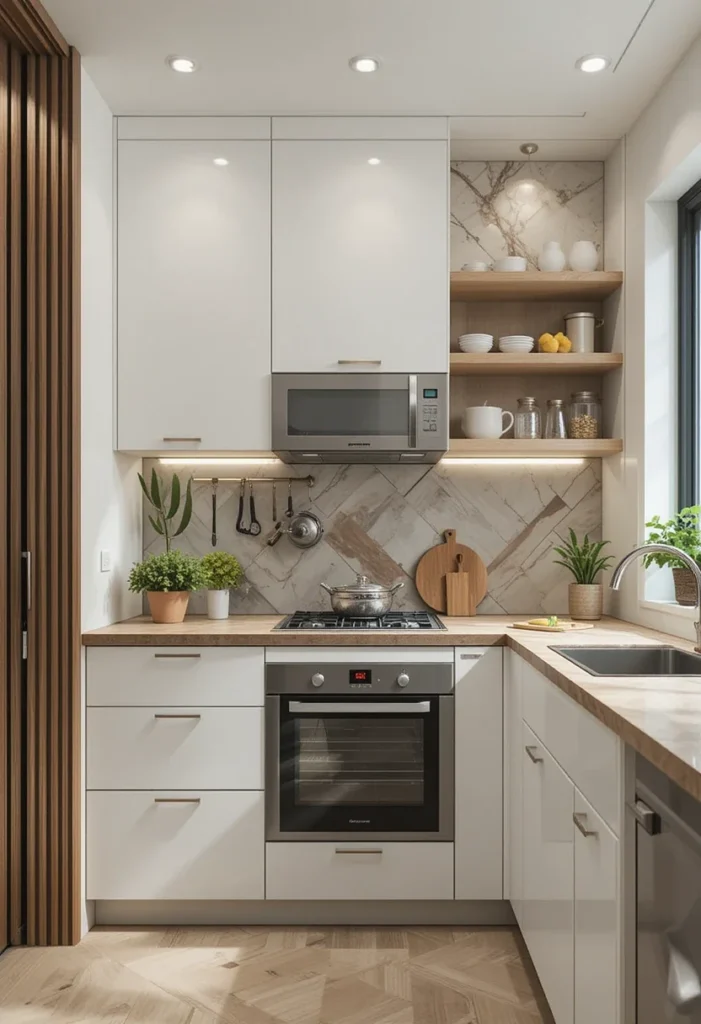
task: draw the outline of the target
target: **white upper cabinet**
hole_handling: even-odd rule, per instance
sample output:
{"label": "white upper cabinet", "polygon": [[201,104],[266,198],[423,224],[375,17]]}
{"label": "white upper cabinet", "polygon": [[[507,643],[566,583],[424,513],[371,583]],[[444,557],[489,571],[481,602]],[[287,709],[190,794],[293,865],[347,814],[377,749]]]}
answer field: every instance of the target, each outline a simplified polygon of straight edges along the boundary
{"label": "white upper cabinet", "polygon": [[273,370],[284,372],[447,372],[449,347],[448,200],[448,142],[440,140],[382,139],[363,138],[274,139],[272,152],[273,212]]}
{"label": "white upper cabinet", "polygon": [[223,138],[198,138],[183,119],[182,138],[174,138],[180,119],[146,119],[152,126],[140,126],[140,138],[119,138],[117,178],[117,380],[117,447],[122,450],[148,452],[191,451],[270,450],[270,141],[263,139],[239,139],[223,130]]}

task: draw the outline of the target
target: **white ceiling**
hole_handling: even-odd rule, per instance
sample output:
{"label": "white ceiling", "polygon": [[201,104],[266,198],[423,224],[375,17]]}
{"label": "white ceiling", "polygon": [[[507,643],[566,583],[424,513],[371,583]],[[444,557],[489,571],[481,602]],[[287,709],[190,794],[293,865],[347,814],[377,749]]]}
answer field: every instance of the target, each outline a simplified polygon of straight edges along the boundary
{"label": "white ceiling", "polygon": [[[585,153],[601,155],[626,131],[701,29],[700,0],[481,0],[43,0],[66,37],[82,53],[85,67],[113,111],[121,114],[180,113],[377,114],[451,114],[453,139],[476,143],[482,158],[511,152],[504,142],[527,140],[543,141],[542,158],[580,158]],[[598,75],[585,75],[574,68],[575,59],[590,52],[611,56],[612,68]],[[354,54],[373,54],[383,62],[379,73],[368,75],[351,72],[346,62]],[[187,55],[199,63],[194,75],[173,74],[163,62],[168,54]]]}

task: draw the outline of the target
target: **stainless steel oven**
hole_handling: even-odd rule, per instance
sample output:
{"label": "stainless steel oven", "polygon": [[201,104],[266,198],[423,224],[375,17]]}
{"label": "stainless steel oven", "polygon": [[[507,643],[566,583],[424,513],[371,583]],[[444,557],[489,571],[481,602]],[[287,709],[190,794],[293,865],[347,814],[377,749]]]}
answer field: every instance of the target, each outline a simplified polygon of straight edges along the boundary
{"label": "stainless steel oven", "polygon": [[266,831],[267,840],[454,840],[454,716],[452,651],[420,648],[408,651],[356,648],[327,650],[270,649],[266,673]]}
{"label": "stainless steel oven", "polygon": [[449,378],[447,374],[366,373],[338,372],[326,374],[272,374],[272,439],[274,452],[286,462],[301,463],[368,462],[435,463],[448,449],[448,432]]}

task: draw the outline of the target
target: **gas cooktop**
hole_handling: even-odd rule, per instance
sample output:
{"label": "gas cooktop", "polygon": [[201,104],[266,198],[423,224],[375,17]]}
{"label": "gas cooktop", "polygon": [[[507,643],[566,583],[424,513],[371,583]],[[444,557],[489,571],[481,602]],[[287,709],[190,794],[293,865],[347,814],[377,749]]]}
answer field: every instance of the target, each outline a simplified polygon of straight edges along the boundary
{"label": "gas cooktop", "polygon": [[299,611],[287,617],[274,628],[278,630],[334,630],[338,631],[355,630],[442,630],[446,628],[434,613],[419,611],[403,611],[391,612],[379,617],[367,618],[360,618],[338,615],[332,612]]}

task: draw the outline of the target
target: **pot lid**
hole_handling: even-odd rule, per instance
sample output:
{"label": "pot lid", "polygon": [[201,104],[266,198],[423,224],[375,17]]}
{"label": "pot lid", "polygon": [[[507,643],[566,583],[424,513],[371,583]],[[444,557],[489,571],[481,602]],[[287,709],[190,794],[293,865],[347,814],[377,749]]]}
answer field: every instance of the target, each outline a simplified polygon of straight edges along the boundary
{"label": "pot lid", "polygon": [[366,575],[358,574],[354,583],[329,589],[333,594],[352,596],[378,596],[388,594],[391,588],[372,582]]}

